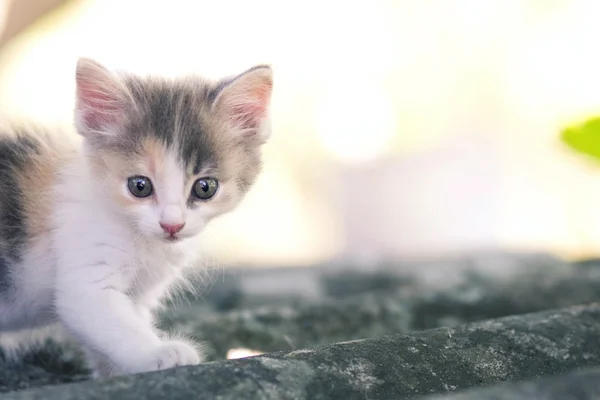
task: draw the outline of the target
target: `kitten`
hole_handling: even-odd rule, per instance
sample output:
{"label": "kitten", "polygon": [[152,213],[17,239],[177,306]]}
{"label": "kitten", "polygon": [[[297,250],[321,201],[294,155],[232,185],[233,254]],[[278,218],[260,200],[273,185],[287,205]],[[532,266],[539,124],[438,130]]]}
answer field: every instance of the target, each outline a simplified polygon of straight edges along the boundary
{"label": "kitten", "polygon": [[0,332],[40,326],[59,321],[83,346],[96,376],[149,371],[200,363],[199,351],[185,340],[168,338],[153,326],[153,311],[183,275],[184,268],[193,264],[198,235],[211,219],[233,209],[256,179],[261,163],[260,148],[270,134],[268,112],[272,88],[272,73],[269,66],[257,66],[235,77],[212,83],[197,77],[170,80],[113,73],[93,60],[79,59],[76,69],[75,127],[79,135],[61,136],[15,128],[0,134]]}

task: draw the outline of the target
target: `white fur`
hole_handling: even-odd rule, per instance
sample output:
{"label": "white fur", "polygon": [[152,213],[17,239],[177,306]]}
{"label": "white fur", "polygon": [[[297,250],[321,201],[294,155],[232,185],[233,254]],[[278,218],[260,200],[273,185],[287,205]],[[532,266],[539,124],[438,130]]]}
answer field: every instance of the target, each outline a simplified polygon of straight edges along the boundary
{"label": "white fur", "polygon": [[51,217],[52,235],[35,240],[25,254],[25,258],[15,277],[17,292],[7,303],[0,303],[0,326],[9,331],[51,323],[55,317],[83,344],[96,370],[96,377],[114,373],[134,373],[200,363],[198,350],[184,340],[167,340],[160,337],[153,324],[152,313],[177,279],[183,278],[184,268],[193,264],[197,246],[196,236],[205,225],[201,211],[186,221],[186,226],[182,232],[186,237],[175,243],[165,241],[158,222],[165,218],[170,221],[186,218],[186,197],[188,188],[179,167],[172,159],[161,172],[170,179],[155,179],[159,198],[164,199],[154,211],[140,207],[137,228],[133,227],[130,220],[115,212],[115,208],[92,175],[83,155],[60,172],[60,180],[55,189],[56,206]]}

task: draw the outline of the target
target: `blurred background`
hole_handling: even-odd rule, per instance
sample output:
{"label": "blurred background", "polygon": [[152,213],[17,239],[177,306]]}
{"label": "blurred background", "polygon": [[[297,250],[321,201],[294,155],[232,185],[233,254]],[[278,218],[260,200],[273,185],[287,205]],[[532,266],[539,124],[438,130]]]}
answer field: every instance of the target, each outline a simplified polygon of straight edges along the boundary
{"label": "blurred background", "polygon": [[0,0],[0,111],[14,119],[31,119],[49,124],[69,126],[72,117],[75,63],[79,56],[92,57],[110,67],[141,73],[179,74],[194,73],[214,78],[237,73],[257,63],[271,63],[276,76],[272,108],[274,135],[265,149],[265,171],[240,209],[214,222],[205,236],[214,259],[226,265],[305,265],[336,259],[374,261],[494,249],[525,251],[548,251],[568,259],[600,254],[600,167],[568,150],[559,140],[559,131],[569,124],[600,113],[600,54],[598,50],[600,3],[596,0],[378,0],[285,2],[272,0],[232,1]]}

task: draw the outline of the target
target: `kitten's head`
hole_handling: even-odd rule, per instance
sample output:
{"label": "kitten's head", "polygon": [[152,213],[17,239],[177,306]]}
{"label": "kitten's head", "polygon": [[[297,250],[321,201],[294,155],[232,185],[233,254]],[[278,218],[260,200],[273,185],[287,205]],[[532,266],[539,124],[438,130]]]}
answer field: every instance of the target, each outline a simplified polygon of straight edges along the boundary
{"label": "kitten's head", "polygon": [[234,208],[255,180],[260,170],[260,148],[270,134],[268,111],[272,88],[272,72],[269,66],[257,66],[235,77],[212,83],[197,77],[190,77],[173,80],[113,74],[97,62],[81,58],[77,64],[76,77],[77,92],[75,116],[76,129],[85,139],[91,166],[105,195],[120,214],[129,221],[137,232],[147,237],[170,241],[197,235],[210,219]]}

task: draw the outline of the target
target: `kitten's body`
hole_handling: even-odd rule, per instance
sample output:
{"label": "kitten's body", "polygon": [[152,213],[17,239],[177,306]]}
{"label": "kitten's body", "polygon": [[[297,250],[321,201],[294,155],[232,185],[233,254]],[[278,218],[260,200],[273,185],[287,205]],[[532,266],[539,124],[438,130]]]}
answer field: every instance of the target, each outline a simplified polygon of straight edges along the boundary
{"label": "kitten's body", "polygon": [[50,220],[53,203],[51,192],[57,175],[62,166],[70,162],[75,158],[76,140],[49,134],[41,130],[30,129],[6,129],[0,133],[0,192],[2,196],[0,209],[0,331],[12,331],[30,327],[37,327],[50,322],[52,313],[54,270],[56,263],[52,243]]}
{"label": "kitten's body", "polygon": [[[188,267],[193,266],[198,247],[197,238],[209,219],[235,208],[258,174],[260,163],[260,146],[268,134],[266,115],[271,86],[270,69],[265,67],[250,70],[234,79],[212,84],[197,78],[175,81],[114,76],[97,63],[82,59],[77,70],[78,90],[75,125],[82,137],[39,133],[32,130],[0,132],[0,332],[40,326],[59,320],[82,344],[97,374],[140,372],[198,363],[200,359],[195,348],[184,341],[164,338],[153,326],[152,312]],[[148,196],[142,191],[150,182],[152,191]],[[208,183],[219,188],[211,192]]]}

